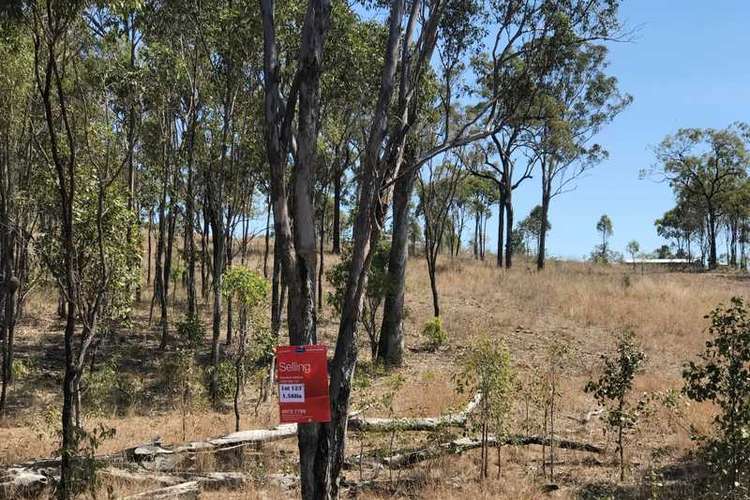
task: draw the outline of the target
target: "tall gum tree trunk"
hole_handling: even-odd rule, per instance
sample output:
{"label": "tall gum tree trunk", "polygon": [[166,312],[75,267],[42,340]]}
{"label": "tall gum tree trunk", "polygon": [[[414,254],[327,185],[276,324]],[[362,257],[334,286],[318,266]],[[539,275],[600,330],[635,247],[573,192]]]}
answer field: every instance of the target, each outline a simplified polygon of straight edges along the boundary
{"label": "tall gum tree trunk", "polygon": [[478,209],[475,215],[474,230],[473,253],[475,259],[478,260],[479,258],[479,213]]}
{"label": "tall gum tree trunk", "polygon": [[220,355],[219,343],[221,334],[222,304],[221,285],[224,262],[225,249],[224,246],[224,231],[220,224],[212,224],[213,253],[212,256],[212,289],[213,297],[212,320],[212,337],[210,358],[213,369],[211,375],[211,392],[214,405],[216,402],[215,398],[218,384],[218,375],[216,367],[218,366]]}
{"label": "tall gum tree trunk", "polygon": [[408,258],[409,215],[409,201],[415,184],[417,172],[414,168],[412,174],[399,176],[394,188],[393,215],[393,230],[386,281],[389,285],[386,289],[384,301],[383,320],[379,340],[377,359],[387,366],[401,366],[403,359],[404,338],[403,325],[403,313],[405,293],[405,281]]}
{"label": "tall gum tree trunk", "polygon": [[504,200],[502,196],[498,199],[498,223],[497,246],[496,267],[503,267],[503,254],[504,232]]}
{"label": "tall gum tree trunk", "polygon": [[168,169],[164,164],[165,174],[162,189],[162,194],[159,206],[158,214],[159,220],[157,238],[157,252],[155,262],[154,297],[152,300],[152,308],[154,300],[159,300],[162,333],[161,334],[160,349],[166,348],[166,325],[164,316],[165,304],[164,274],[163,267],[163,259],[165,252],[165,244],[167,227],[166,220],[166,200]]}
{"label": "tall gum tree trunk", "polygon": [[537,248],[536,263],[536,268],[540,270],[544,269],[544,264],[547,257],[547,226],[549,226],[549,207],[552,200],[552,181],[547,173],[547,165],[543,161],[542,166],[542,217],[541,226],[539,229],[539,247]]}
{"label": "tall gum tree trunk", "polygon": [[506,191],[504,203],[505,203],[506,232],[505,237],[506,241],[505,246],[505,268],[512,268],[512,254],[513,250],[512,245],[513,215],[512,196],[512,192]]}
{"label": "tall gum tree trunk", "polygon": [[[315,278],[317,254],[312,200],[320,91],[319,87],[324,39],[329,25],[331,5],[329,0],[310,0],[304,21],[298,71],[293,83],[288,102],[284,102],[280,91],[281,79],[280,64],[277,52],[273,0],[260,0],[263,30],[266,149],[271,176],[271,185],[276,247],[284,280],[288,288],[288,306],[287,321],[290,343],[298,345],[316,342]],[[298,428],[298,444],[300,456],[300,474],[302,498],[311,500],[325,498],[327,453],[318,461],[321,424],[300,424]],[[297,100],[299,101],[297,127],[297,162],[295,169],[293,196],[294,208],[291,214],[288,206],[285,173],[290,142],[292,118]],[[291,216],[294,217],[294,235]]]}
{"label": "tall gum tree trunk", "polygon": [[717,266],[717,250],[716,219],[711,206],[709,206],[708,221],[708,228],[709,250],[709,259],[708,263],[709,269],[715,269]]}
{"label": "tall gum tree trunk", "polygon": [[195,258],[194,225],[195,214],[194,203],[194,184],[193,180],[194,172],[194,149],[196,125],[195,94],[194,89],[191,96],[191,105],[187,153],[188,151],[186,196],[185,203],[185,252],[187,259],[187,280],[186,284],[187,290],[188,312],[189,317],[195,317],[197,313],[197,304],[195,280]]}
{"label": "tall gum tree trunk", "polygon": [[430,282],[432,297],[434,318],[440,317],[439,296],[437,287],[436,276],[436,262],[432,258],[428,258],[428,271]]}
{"label": "tall gum tree trunk", "polygon": [[544,183],[543,190],[544,190],[542,198],[542,218],[538,242],[537,259],[537,269],[540,270],[544,269],[546,257],[546,239],[549,216],[550,198],[550,190],[545,180]]}
{"label": "tall gum tree trunk", "polygon": [[[264,278],[268,278],[268,261],[270,246],[270,229],[271,209],[272,211],[271,205],[270,190],[267,197],[267,202],[266,225],[265,232],[263,266]],[[274,259],[274,270],[276,265]]]}

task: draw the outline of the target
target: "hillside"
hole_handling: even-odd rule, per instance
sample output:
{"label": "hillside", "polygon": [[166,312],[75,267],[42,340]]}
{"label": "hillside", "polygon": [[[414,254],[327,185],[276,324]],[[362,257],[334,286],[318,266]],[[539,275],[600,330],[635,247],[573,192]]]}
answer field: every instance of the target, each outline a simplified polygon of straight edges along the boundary
{"label": "hillside", "polygon": [[[681,389],[681,365],[699,353],[706,339],[704,314],[731,296],[746,294],[747,284],[741,276],[634,271],[631,267],[552,262],[543,273],[520,261],[509,271],[465,257],[440,260],[438,279],[443,319],[449,341],[435,352],[427,352],[419,332],[432,313],[429,281],[422,258],[411,258],[407,277],[406,366],[390,374],[370,363],[367,337],[361,332],[352,408],[369,417],[435,417],[464,407],[471,395],[457,393],[453,377],[461,368],[466,349],[485,337],[508,345],[518,384],[514,393],[509,433],[521,435],[541,433],[543,415],[533,386],[549,370],[551,358],[560,361],[555,432],[559,438],[606,447],[604,455],[555,449],[555,498],[599,498],[608,491],[618,497],[643,498],[658,490],[660,498],[687,497],[696,482],[685,480],[683,468],[691,466],[689,429],[707,430],[712,416],[711,408],[688,404],[668,391]],[[230,400],[223,411],[215,411],[197,394],[186,416],[177,396],[164,391],[162,354],[158,349],[160,331],[156,320],[148,322],[150,293],[145,290],[129,325],[122,325],[107,334],[96,350],[94,373],[104,373],[101,383],[103,394],[99,408],[83,405],[87,429],[102,424],[117,432],[103,441],[97,453],[108,453],[159,439],[165,445],[219,436],[235,430]],[[39,288],[28,300],[17,333],[17,356],[20,368],[10,396],[10,407],[0,429],[0,463],[6,465],[52,456],[57,445],[62,357],[62,322],[55,317],[56,298],[49,289]],[[541,446],[503,446],[500,455],[499,478],[494,470],[498,459],[492,451],[490,479],[478,483],[478,450],[431,460],[394,471],[352,467],[344,475],[356,483],[378,476],[370,489],[363,483],[362,498],[386,496],[426,498],[539,498],[550,481],[542,475]],[[648,355],[644,371],[636,377],[635,392],[653,395],[651,409],[640,428],[627,438],[626,458],[631,465],[624,485],[617,484],[618,468],[611,436],[604,433],[593,398],[582,390],[587,381],[598,374],[599,356],[614,349],[616,335],[626,329],[632,330]],[[255,478],[242,489],[205,494],[204,498],[282,498],[287,494],[270,476],[295,470],[294,440],[284,440],[254,450],[244,449],[244,460],[228,465],[207,454],[193,464],[195,470],[241,470]],[[347,455],[421,447],[430,442],[446,442],[464,432],[455,428],[428,433],[398,431],[377,436],[350,430]],[[278,422],[276,399],[258,403],[258,380],[249,381],[242,411],[242,429],[273,428]],[[338,319],[327,304],[318,318],[323,342],[334,345]],[[101,488],[119,494],[149,489],[149,485],[104,476]],[[184,309],[184,290],[180,287],[170,305],[172,328]],[[549,357],[554,343],[567,349],[564,358]],[[206,325],[210,320],[210,302],[200,303]],[[249,267],[260,268],[260,256],[254,255]],[[328,266],[336,258],[326,255]]]}

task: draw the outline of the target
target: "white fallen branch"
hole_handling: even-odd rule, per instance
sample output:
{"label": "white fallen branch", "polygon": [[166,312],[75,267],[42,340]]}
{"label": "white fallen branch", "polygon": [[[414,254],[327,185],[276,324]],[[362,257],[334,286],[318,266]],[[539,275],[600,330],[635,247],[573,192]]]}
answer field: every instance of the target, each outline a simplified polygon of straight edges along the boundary
{"label": "white fallen branch", "polygon": [[[405,467],[446,455],[463,453],[481,447],[481,440],[477,438],[466,437],[424,448],[402,452],[387,457],[375,458],[375,462],[391,468]],[[489,436],[487,445],[491,447],[506,445],[544,445],[549,446],[553,441],[546,437],[540,436],[512,436],[504,437],[499,440],[493,436]],[[555,439],[554,443],[557,448],[598,453],[604,453],[604,449],[587,443]],[[373,458],[367,460],[372,462]],[[359,456],[353,459],[358,460]]]}
{"label": "white fallen branch", "polygon": [[358,415],[349,416],[348,429],[365,432],[388,432],[396,430],[409,431],[432,431],[440,428],[449,427],[465,427],[467,423],[468,418],[471,413],[481,401],[481,394],[478,393],[468,404],[462,412],[436,417],[412,418],[365,418]]}
{"label": "white fallen branch", "polygon": [[21,467],[11,467],[0,472],[0,498],[13,498],[25,496],[36,496],[46,487],[51,483],[50,479],[44,471]]}
{"label": "white fallen branch", "polygon": [[[170,449],[155,444],[141,446],[131,449],[128,454],[132,461],[143,464],[154,462],[145,466],[152,470],[170,470],[176,467],[183,459],[177,455],[188,453],[215,452],[241,446],[265,443],[296,437],[297,424],[283,424],[271,429],[251,430],[235,432],[222,437],[186,443]],[[387,432],[393,430],[428,431],[443,427],[465,427],[469,416],[482,399],[478,393],[461,412],[440,417],[412,418],[362,418],[358,412],[351,415],[348,424],[350,429],[365,432]]]}
{"label": "white fallen branch", "polygon": [[[214,453],[241,447],[261,444],[295,437],[297,433],[297,424],[283,424],[270,429],[260,429],[235,432],[224,436],[200,441],[193,441],[167,448],[160,443],[144,444],[110,454],[96,456],[97,460],[111,465],[120,464],[137,464],[148,472],[141,474],[120,469],[110,469],[109,475],[118,476],[121,480],[144,481],[150,480],[163,486],[178,486],[188,476],[162,474],[179,468],[183,470],[189,467],[194,459],[192,455],[205,452]],[[362,432],[388,432],[394,430],[417,431],[429,431],[444,427],[465,427],[469,416],[482,399],[478,393],[461,412],[437,417],[413,418],[363,418],[359,412],[351,413],[348,428]],[[48,485],[50,473],[41,473],[42,470],[59,468],[59,459],[44,459],[25,463],[0,471],[0,492],[17,488],[40,488]],[[207,483],[206,474],[196,481]]]}
{"label": "white fallen branch", "polygon": [[296,424],[283,424],[271,429],[250,430],[235,432],[224,436],[203,441],[194,441],[179,445],[171,449],[158,445],[143,445],[125,451],[128,461],[139,463],[149,470],[158,471],[166,471],[174,469],[181,462],[191,459],[185,455],[206,452],[217,452],[239,447],[270,442],[295,437],[297,430]]}

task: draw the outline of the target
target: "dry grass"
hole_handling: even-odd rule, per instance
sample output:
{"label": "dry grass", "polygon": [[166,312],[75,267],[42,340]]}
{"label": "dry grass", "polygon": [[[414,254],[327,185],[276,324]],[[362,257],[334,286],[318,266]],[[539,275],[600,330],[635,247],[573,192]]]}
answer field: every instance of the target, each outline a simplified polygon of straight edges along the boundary
{"label": "dry grass", "polygon": [[[504,340],[510,350],[520,379],[531,380],[544,368],[549,345],[554,341],[566,344],[569,351],[561,381],[562,400],[558,421],[561,436],[600,444],[613,448],[598,421],[583,426],[573,420],[595,407],[592,399],[581,390],[595,372],[600,354],[612,349],[616,333],[628,328],[638,336],[648,355],[647,371],[636,380],[637,391],[652,392],[681,388],[681,364],[703,349],[707,312],[733,295],[746,295],[747,283],[738,276],[674,273],[642,273],[623,266],[598,267],[585,264],[552,262],[541,274],[521,260],[512,270],[500,270],[489,264],[461,258],[442,260],[438,279],[443,320],[450,337],[448,347],[435,353],[421,352],[420,328],[432,315],[432,303],[424,260],[411,259],[407,279],[407,364],[398,371],[405,381],[393,401],[396,414],[407,416],[437,415],[464,404],[465,397],[456,393],[450,376],[458,370],[463,350],[482,335]],[[54,317],[55,297],[43,289],[31,297],[19,333],[19,357],[36,361],[32,379],[16,383],[13,394],[18,401],[0,427],[0,463],[7,464],[50,455],[56,446],[56,415],[53,410],[59,402],[58,386],[61,325]],[[591,492],[597,498],[599,487],[616,497],[640,497],[648,471],[680,460],[692,446],[686,429],[691,425],[708,430],[713,408],[693,405],[681,415],[659,407],[631,439],[629,484],[615,488],[616,467],[611,455],[594,462],[582,452],[559,453],[557,498],[575,498]],[[392,487],[363,493],[364,497],[475,498],[542,498],[539,450],[508,447],[502,451],[500,477],[478,483],[478,453],[450,457],[410,470],[399,471]],[[86,425],[105,424],[118,432],[98,450],[104,453],[149,441],[158,435],[167,443],[183,441],[181,412],[148,392],[140,405],[123,414],[91,416]],[[145,381],[155,381],[150,362],[158,356],[155,350],[158,333],[155,324],[148,325],[147,293],[136,312],[132,331],[119,331],[111,344],[132,354],[135,367],[143,366]],[[189,416],[187,440],[219,435],[233,430],[233,415],[202,409]],[[366,367],[373,379],[361,376],[351,405],[357,408],[391,390],[393,377]],[[264,450],[263,470],[277,472],[294,470],[294,443],[282,443]],[[204,498],[287,498],[288,494],[262,481],[239,492],[209,493]],[[258,417],[253,415],[255,388],[249,388],[243,426],[247,428],[273,425],[277,418],[275,404],[262,405]],[[321,316],[320,327],[322,338],[332,346],[337,329],[336,318],[327,306]],[[384,442],[352,435],[350,448],[380,446]],[[399,446],[420,445],[425,436],[398,436]],[[514,425],[518,429],[524,414],[524,396],[519,393]],[[364,333],[360,339],[360,356],[370,361]],[[177,319],[184,293],[179,289],[172,317]],[[260,270],[260,256],[253,255],[249,266]],[[125,485],[109,484],[114,492],[128,491]],[[336,259],[326,255],[327,266]],[[370,409],[371,415],[385,410]],[[203,311],[208,323],[209,309]]]}

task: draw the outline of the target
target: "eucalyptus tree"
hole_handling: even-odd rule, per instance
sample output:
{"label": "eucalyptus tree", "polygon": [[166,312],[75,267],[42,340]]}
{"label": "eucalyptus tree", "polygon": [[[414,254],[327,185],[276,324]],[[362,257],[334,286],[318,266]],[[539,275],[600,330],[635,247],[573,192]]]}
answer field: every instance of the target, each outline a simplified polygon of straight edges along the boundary
{"label": "eucalyptus tree", "polygon": [[[512,244],[513,213],[512,192],[519,184],[530,177],[536,162],[533,153],[534,124],[548,120],[553,117],[544,106],[540,106],[540,97],[544,95],[545,83],[551,75],[576,71],[568,63],[580,48],[596,41],[620,37],[621,28],[617,16],[619,1],[604,0],[592,2],[578,2],[562,5],[557,2],[508,2],[492,10],[489,21],[502,29],[492,31],[494,40],[491,51],[476,58],[474,62],[480,86],[477,92],[496,96],[493,112],[493,131],[484,173],[495,180],[501,191],[501,204],[505,209],[499,215],[498,241],[501,246],[503,217],[505,221],[505,264],[508,268],[512,263]],[[502,252],[498,250],[498,265],[502,264]]]}
{"label": "eucalyptus tree", "polygon": [[[514,141],[498,141],[509,166],[514,158],[508,148],[527,127],[526,120],[539,114],[532,97],[538,90],[541,77],[556,66],[566,51],[591,40],[613,37],[619,30],[617,15],[618,2],[609,0],[564,5],[554,2],[540,0],[529,2],[490,2],[478,8],[473,2],[431,2],[431,8],[439,15],[435,19],[436,41],[445,40],[438,50],[443,51],[444,88],[463,92],[462,101],[468,103],[462,114],[457,112],[457,106],[445,106],[457,99],[441,98],[446,123],[443,142],[415,156],[396,178],[394,205],[394,223],[397,219],[400,192],[411,192],[408,174],[421,167],[431,158],[453,148],[494,136],[499,139],[505,134]],[[389,263],[389,273],[393,273],[393,291],[386,296],[383,330],[380,336],[381,341],[380,358],[388,364],[399,364],[401,359],[401,316],[396,306],[403,296],[403,280],[395,279],[406,261],[404,256],[399,260],[400,245],[394,240],[391,247],[392,257]],[[464,64],[463,60],[450,57],[461,44],[448,41],[452,36],[472,38],[475,28],[456,21],[467,19],[484,25],[482,32],[491,43],[465,46],[472,55],[469,68],[478,84],[467,92],[463,87],[452,83],[459,79],[453,73]],[[502,176],[494,176],[499,191],[507,192]],[[405,125],[402,130],[414,129],[414,125]],[[424,61],[424,58],[411,57],[411,61]],[[423,26],[431,26],[427,15]],[[385,342],[394,347],[386,350]],[[400,233],[394,228],[394,238]],[[401,118],[397,123],[408,123]],[[421,35],[420,40],[429,38]]]}
{"label": "eucalyptus tree", "polygon": [[617,79],[604,73],[607,63],[607,50],[604,46],[588,43],[574,49],[566,61],[548,75],[543,82],[543,92],[539,99],[539,105],[548,117],[538,123],[532,148],[541,174],[541,215],[544,220],[538,240],[537,257],[537,269],[543,269],[546,255],[547,227],[549,223],[549,212],[552,199],[575,188],[575,181],[608,156],[606,150],[601,145],[590,143],[603,126],[610,122],[632,102],[632,97],[619,91]]}
{"label": "eucalyptus tree", "polygon": [[[280,46],[277,34],[277,12],[274,0],[262,0],[260,4],[263,30],[263,81],[265,96],[266,151],[270,172],[276,248],[284,277],[288,287],[289,312],[287,321],[290,342],[297,345],[317,342],[315,299],[316,257],[313,202],[312,195],[320,102],[321,58],[328,29],[330,25],[331,2],[327,0],[310,0],[304,18],[296,68],[286,98],[282,95],[284,71],[291,73],[291,68],[282,67],[279,50]],[[322,428],[321,424],[300,424],[298,428],[302,498],[323,498],[326,494],[325,469],[321,462],[328,456],[317,457]],[[286,174],[288,157],[291,150],[293,133],[296,138],[295,172],[292,194],[294,202],[291,211],[287,194],[288,182]],[[293,117],[297,114],[297,128],[293,131]]]}
{"label": "eucalyptus tree", "polygon": [[7,61],[0,71],[0,164],[0,273],[2,283],[0,287],[0,364],[1,375],[0,404],[0,416],[5,413],[9,386],[12,382],[16,323],[20,316],[25,297],[33,287],[35,279],[34,253],[31,245],[32,237],[38,225],[39,214],[32,195],[33,180],[39,168],[39,158],[33,147],[33,131],[32,112],[35,108],[33,100],[33,58],[32,47],[28,37],[23,36],[23,27],[14,19],[0,17],[0,29],[5,34],[0,43],[0,59]]}
{"label": "eucalyptus tree", "polygon": [[348,185],[353,183],[348,179],[347,172],[358,164],[361,156],[365,130],[371,115],[371,99],[378,90],[378,72],[383,63],[383,55],[380,48],[385,44],[387,33],[381,23],[362,20],[344,4],[335,2],[333,6],[334,21],[326,57],[326,72],[322,75],[321,88],[321,135],[323,146],[329,157],[328,172],[333,193],[332,250],[336,255],[341,252],[343,203],[344,205]]}
{"label": "eucalyptus tree", "polygon": [[[125,151],[127,167],[126,176],[128,208],[131,212],[137,212],[136,179],[136,149],[140,135],[138,129],[143,111],[142,106],[143,79],[138,56],[144,37],[144,6],[141,0],[129,0],[122,2],[110,2],[96,3],[86,6],[83,15],[90,33],[98,40],[103,50],[110,58],[108,62],[112,71],[113,111],[116,117],[115,123],[119,130],[125,137]],[[126,234],[131,245],[136,242],[138,235],[129,227]],[[135,293],[140,294],[141,287],[139,282]]]}
{"label": "eucalyptus tree", "polygon": [[[480,27],[481,3],[473,0],[449,0],[442,4],[435,2],[436,17],[430,30],[434,30],[431,42],[434,47],[424,46],[421,53],[428,54],[437,48],[440,65],[435,71],[436,78],[409,84],[423,86],[420,110],[416,108],[411,112],[413,124],[409,126],[422,132],[441,117],[432,109],[434,94],[438,94],[442,110],[443,129],[442,133],[443,145],[463,136],[466,126],[459,121],[455,104],[464,94],[461,82],[468,51],[479,44],[482,33]],[[383,319],[379,340],[378,359],[388,365],[401,365],[403,352],[403,315],[406,268],[408,260],[408,239],[410,220],[410,202],[423,160],[419,158],[428,148],[413,141],[411,146],[405,145],[401,158],[405,172],[395,176],[393,191],[393,225],[388,268],[388,278],[389,286],[386,291]],[[409,56],[404,52],[404,59],[425,62],[421,57]],[[422,116],[420,125],[416,119],[418,115]],[[408,78],[409,74],[403,73],[401,79]],[[455,131],[452,135],[451,123]],[[427,135],[434,133],[431,129]]]}
{"label": "eucalyptus tree", "polygon": [[686,256],[689,260],[693,260],[692,244],[697,238],[699,248],[702,248],[703,222],[704,218],[699,209],[692,204],[687,203],[683,200],[679,200],[675,207],[665,212],[663,216],[655,221],[656,230],[658,235],[670,242],[676,247],[676,254],[682,256]]}
{"label": "eucalyptus tree", "polygon": [[59,217],[36,244],[49,270],[61,286],[67,303],[64,336],[64,360],[60,496],[68,499],[76,494],[75,457],[85,435],[80,418],[80,384],[89,349],[108,322],[118,320],[127,314],[136,273],[139,251],[127,239],[127,231],[135,222],[134,214],[128,209],[122,174],[128,162],[128,146],[117,131],[116,110],[108,84],[111,80],[110,69],[100,58],[104,52],[96,39],[89,36],[83,21],[80,3],[47,2],[30,4],[27,13],[33,44],[36,91],[43,110],[46,135],[35,143],[37,151],[53,169],[40,179],[40,185],[56,195],[48,199],[57,207]]}
{"label": "eucalyptus tree", "polygon": [[[76,153],[76,143],[68,114],[68,109],[60,67],[72,51],[68,35],[77,17],[77,7],[48,3],[44,6],[33,4],[31,13],[34,42],[35,83],[44,107],[45,121],[49,138],[50,154],[56,174],[59,206],[63,267],[59,271],[59,278],[67,305],[64,337],[65,363],[63,386],[61,469],[59,490],[61,498],[68,499],[74,495],[72,480],[73,461],[77,448],[75,427],[73,418],[76,374],[75,366],[74,341],[76,330],[76,318],[77,286],[74,265],[75,254],[73,220],[73,206],[75,191]],[[55,109],[59,109],[60,121],[55,113]]]}
{"label": "eucalyptus tree", "polygon": [[454,204],[457,190],[465,173],[459,162],[446,161],[436,166],[428,162],[426,178],[418,177],[419,187],[420,211],[424,220],[425,248],[425,253],[432,294],[434,318],[440,318],[439,295],[437,284],[437,261],[446,228],[450,219],[450,214]]}
{"label": "eucalyptus tree", "polygon": [[725,212],[724,200],[747,177],[748,155],[742,135],[743,125],[735,125],[722,130],[712,129],[681,129],[673,135],[667,136],[656,149],[657,164],[650,172],[658,178],[668,182],[678,196],[684,193],[697,203],[705,213],[708,250],[708,266],[711,270],[717,266],[717,237],[721,215]]}
{"label": "eucalyptus tree", "polygon": [[168,341],[169,315],[168,300],[174,249],[174,239],[176,228],[181,176],[179,160],[178,115],[180,97],[176,91],[180,87],[182,75],[175,63],[177,59],[177,47],[170,43],[171,39],[161,39],[161,33],[171,16],[171,12],[159,11],[160,16],[151,16],[144,30],[146,39],[144,48],[141,54],[146,79],[160,84],[146,87],[143,94],[144,116],[140,126],[141,138],[138,154],[140,162],[147,166],[141,176],[142,184],[149,187],[155,202],[154,212],[157,217],[156,250],[154,257],[154,276],[150,318],[155,304],[159,305],[161,334],[160,349],[166,348]]}
{"label": "eucalyptus tree", "polygon": [[[474,228],[472,241],[473,251],[473,255],[476,260],[484,260],[486,245],[486,221],[491,215],[491,206],[496,203],[499,196],[499,191],[496,186],[494,180],[482,176],[472,175],[464,180],[464,187],[468,202],[469,212],[474,218]],[[469,166],[469,171],[473,173],[476,167]]]}
{"label": "eucalyptus tree", "polygon": [[596,230],[600,233],[602,240],[600,247],[601,255],[603,259],[607,260],[608,250],[608,239],[612,236],[613,232],[613,225],[611,220],[607,214],[603,214],[597,222],[596,226]]}
{"label": "eucalyptus tree", "polygon": [[[431,58],[443,4],[440,0],[420,10],[420,2],[414,2],[404,27],[405,0],[392,0],[388,22],[388,34],[377,102],[374,108],[359,173],[359,192],[354,223],[351,266],[342,300],[342,314],[331,371],[330,391],[332,407],[332,423],[323,425],[310,424],[298,426],[303,498],[324,498],[338,494],[338,478],[343,462],[351,379],[357,356],[355,337],[371,255],[372,241],[379,241],[386,207],[393,181],[398,175],[409,127],[415,123],[419,94],[419,84]],[[316,341],[316,320],[314,302],[316,256],[312,201],[310,193],[314,176],[314,148],[317,137],[317,115],[320,109],[319,91],[323,46],[330,22],[331,3],[323,0],[310,0],[305,16],[297,66],[287,99],[283,99],[273,0],[266,0],[261,4],[264,24],[264,82],[266,94],[267,150],[272,176],[275,227],[285,279],[289,287],[289,307],[288,324],[291,343],[307,343]],[[296,110],[297,119],[293,214],[289,213],[284,172],[291,142],[292,120]],[[401,70],[395,111],[390,114],[396,86],[397,69]],[[421,20],[423,28],[415,38]]]}
{"label": "eucalyptus tree", "polygon": [[539,248],[539,241],[542,233],[552,228],[548,221],[544,219],[542,212],[543,210],[541,206],[537,204],[530,212],[518,225],[518,228],[526,239],[529,240],[533,239],[537,245],[532,246],[528,240],[525,246],[529,254]]}

